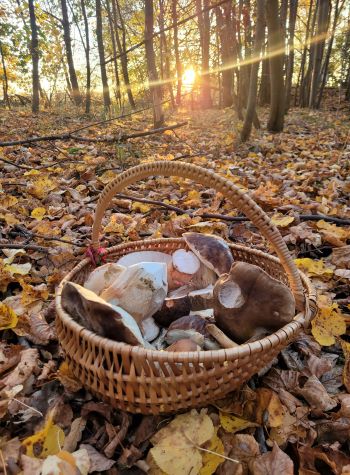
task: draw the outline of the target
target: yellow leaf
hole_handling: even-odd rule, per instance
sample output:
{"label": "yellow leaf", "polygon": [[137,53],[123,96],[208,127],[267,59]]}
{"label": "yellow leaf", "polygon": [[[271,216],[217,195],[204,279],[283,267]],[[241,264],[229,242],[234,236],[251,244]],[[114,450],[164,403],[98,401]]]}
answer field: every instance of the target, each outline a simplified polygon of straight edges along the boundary
{"label": "yellow leaf", "polygon": [[10,195],[5,194],[7,195],[1,196],[0,201],[0,207],[7,209],[8,208],[13,206],[18,203],[18,199],[14,196]]}
{"label": "yellow leaf", "polygon": [[70,368],[67,361],[63,361],[60,366],[58,371],[57,374],[58,379],[65,388],[70,392],[75,392],[79,391],[82,387],[82,384],[79,379],[76,378]]}
{"label": "yellow leaf", "polygon": [[147,204],[135,202],[133,202],[132,205],[131,209],[134,211],[138,212],[145,213],[149,212],[151,210],[151,206]]}
{"label": "yellow leaf", "polygon": [[5,304],[1,303],[0,304],[0,330],[15,328],[18,322],[18,318],[16,314],[13,309]]}
{"label": "yellow leaf", "polygon": [[105,172],[99,177],[99,182],[100,180],[103,184],[107,184],[108,183],[116,177],[116,173],[110,170],[109,170]]}
{"label": "yellow leaf", "polygon": [[51,179],[46,176],[40,176],[27,187],[28,192],[33,196],[39,199],[43,199],[47,196],[49,192],[57,188],[57,184]]}
{"label": "yellow leaf", "polygon": [[197,206],[201,206],[201,198],[200,193],[196,190],[192,190],[188,193],[188,197],[186,201],[184,201],[184,204],[188,205],[186,206],[190,206],[194,207]]}
{"label": "yellow leaf", "polygon": [[255,427],[258,425],[257,424],[230,414],[224,413],[220,411],[219,415],[220,419],[220,423],[224,430],[231,433],[234,433],[238,431],[243,430],[249,427]]}
{"label": "yellow leaf", "polygon": [[10,274],[11,276],[18,275],[27,275],[29,272],[31,268],[31,264],[30,263],[27,263],[23,264],[8,264],[4,266],[4,270]]}
{"label": "yellow leaf", "polygon": [[0,213],[0,219],[6,220],[5,221],[7,225],[12,225],[20,223],[20,222],[13,214],[9,213],[4,213],[6,214]]}
{"label": "yellow leaf", "polygon": [[271,428],[281,426],[283,422],[285,412],[286,412],[284,407],[281,402],[277,394],[273,391],[267,388],[259,388],[257,391],[258,400],[258,404],[256,414],[256,418],[259,423],[263,425],[265,418],[265,413],[268,417],[267,426]]}
{"label": "yellow leaf", "polygon": [[26,283],[23,279],[20,279],[19,282],[23,290],[21,297],[21,304],[26,307],[39,300],[41,301],[45,301],[48,299],[49,293],[45,284],[41,284],[36,287]]}
{"label": "yellow leaf", "polygon": [[54,455],[60,452],[62,445],[63,447],[65,435],[62,429],[53,423],[53,411],[48,413],[44,428],[23,440],[22,443],[26,450],[26,455],[37,458],[45,458],[50,455]]}
{"label": "yellow leaf", "polygon": [[290,225],[295,219],[294,217],[290,216],[284,216],[284,215],[280,213],[276,213],[271,217],[271,221],[275,226],[280,227],[286,227]]}
{"label": "yellow leaf", "polygon": [[333,269],[326,267],[322,259],[320,260],[315,260],[308,258],[300,258],[295,260],[296,265],[299,269],[305,272],[310,276],[323,276],[327,278],[331,277],[333,274]]}
{"label": "yellow leaf", "polygon": [[46,209],[43,207],[38,207],[34,209],[33,209],[30,216],[39,221],[41,221],[46,213]]}
{"label": "yellow leaf", "polygon": [[200,470],[199,475],[210,475],[214,474],[218,466],[226,460],[219,455],[224,455],[224,447],[222,442],[220,438],[215,434],[210,441],[209,446],[206,446],[207,449],[211,451],[217,453],[215,454],[207,452],[203,452],[202,459],[203,466]]}
{"label": "yellow leaf", "polygon": [[199,414],[195,409],[190,412],[179,415],[165,427],[156,433],[150,441],[155,445],[150,451],[150,455],[156,465],[164,472],[169,475],[196,475],[202,467],[202,455],[197,447],[202,445],[213,437],[215,433],[213,423],[207,414],[203,410]]}
{"label": "yellow leaf", "polygon": [[323,346],[329,346],[335,344],[335,336],[340,336],[346,332],[346,322],[344,318],[338,310],[338,305],[336,304],[327,305],[323,299],[319,299],[319,310],[317,316],[312,321],[312,334],[318,343]]}
{"label": "yellow leaf", "polygon": [[117,216],[113,215],[112,215],[108,224],[104,228],[104,233],[118,233],[116,234],[124,235],[125,231],[125,226],[119,221]]}
{"label": "yellow leaf", "polygon": [[316,223],[317,227],[324,236],[326,241],[334,244],[340,246],[344,245],[346,240],[350,237],[350,230],[338,226],[334,224],[329,223],[323,220],[321,220]]}

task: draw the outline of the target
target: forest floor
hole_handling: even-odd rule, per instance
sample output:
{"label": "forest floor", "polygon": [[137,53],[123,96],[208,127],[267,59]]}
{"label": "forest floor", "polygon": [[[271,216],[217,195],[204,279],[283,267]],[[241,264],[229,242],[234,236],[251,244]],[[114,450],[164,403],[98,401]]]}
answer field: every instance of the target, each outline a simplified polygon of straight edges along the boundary
{"label": "forest floor", "polygon": [[[175,130],[119,143],[98,143],[75,140],[50,141],[0,148],[0,327],[3,331],[0,346],[0,474],[76,473],[141,474],[149,468],[149,474],[270,474],[298,472],[303,475],[321,473],[350,474],[350,340],[345,327],[350,323],[350,135],[349,109],[330,103],[326,111],[290,110],[283,133],[274,135],[262,130],[255,131],[247,144],[238,144],[240,126],[231,110],[181,111],[168,117],[168,124],[187,120],[188,124]],[[84,257],[91,233],[96,202],[105,185],[120,172],[136,164],[157,160],[181,160],[203,166],[233,181],[262,207],[278,227],[299,267],[307,273],[318,291],[320,311],[312,325],[312,330],[283,350],[273,367],[263,376],[254,378],[240,390],[206,409],[206,414],[187,413],[170,435],[165,429],[170,417],[129,416],[98,401],[83,389],[64,363],[55,334],[53,300],[55,288],[65,274]],[[178,237],[187,229],[219,234],[228,239],[270,252],[269,245],[250,222],[201,219],[200,213],[240,215],[220,194],[178,179],[152,178],[128,188],[137,196],[180,208],[187,213],[181,214],[154,204],[117,197],[104,217],[102,243],[104,248],[124,241],[161,237]],[[0,136],[2,141],[73,130],[89,123],[87,119],[45,112],[36,117],[24,111],[1,111]],[[112,136],[145,130],[152,121],[148,114],[140,115],[95,126],[78,133],[89,138]],[[184,427],[200,433],[208,413],[215,430],[198,441],[184,437]],[[167,448],[162,453],[148,448],[176,438],[181,449]],[[169,471],[165,467],[174,466],[174,456],[184,471]],[[328,219],[309,218],[313,214],[325,215]],[[262,111],[262,124],[267,119]]]}

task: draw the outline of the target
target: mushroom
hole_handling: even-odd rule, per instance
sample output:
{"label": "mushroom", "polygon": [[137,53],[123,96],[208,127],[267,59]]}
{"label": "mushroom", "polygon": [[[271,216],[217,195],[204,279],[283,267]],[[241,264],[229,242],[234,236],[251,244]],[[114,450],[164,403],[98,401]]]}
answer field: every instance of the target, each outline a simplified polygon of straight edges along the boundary
{"label": "mushroom", "polygon": [[184,352],[198,351],[202,348],[200,346],[196,344],[193,340],[186,338],[188,339],[181,339],[176,341],[169,346],[165,351]]}
{"label": "mushroom", "polygon": [[63,288],[61,297],[62,307],[68,314],[86,328],[104,337],[114,340],[124,342],[131,345],[141,345],[149,348],[153,348],[143,338],[138,325],[134,318],[123,309],[108,303],[91,291],[73,282],[67,282]]}
{"label": "mushroom", "polygon": [[193,252],[182,249],[178,249],[173,253],[172,258],[172,266],[169,270],[168,277],[169,289],[175,289],[189,283],[195,274],[199,271],[200,267],[200,262]]}
{"label": "mushroom", "polygon": [[117,264],[122,266],[129,267],[135,264],[146,262],[161,262],[165,263],[168,267],[172,265],[172,256],[168,254],[162,252],[156,251],[136,251],[138,252],[133,252],[125,255],[120,258],[117,262]]}
{"label": "mushroom", "polygon": [[171,291],[165,299],[163,304],[159,311],[154,314],[154,318],[156,322],[164,327],[168,327],[172,322],[181,317],[188,314],[191,310],[189,294],[189,289],[186,285],[178,289]]}
{"label": "mushroom", "polygon": [[102,292],[101,297],[110,303],[121,307],[133,316],[139,325],[146,340],[150,341],[157,337],[159,329],[155,324],[152,317],[162,306],[167,293],[167,270],[165,262],[143,262],[132,265],[124,270],[108,289]]}
{"label": "mushroom", "polygon": [[124,270],[108,289],[101,293],[101,297],[107,301],[121,306],[131,314],[138,322],[153,315],[162,305],[167,293],[166,272],[166,267],[165,263],[155,262],[144,262],[132,265]]}
{"label": "mushroom", "polygon": [[237,262],[232,265],[229,274],[225,274],[220,277],[214,287],[214,314],[217,326],[235,341],[241,343],[251,338],[262,329],[275,331],[291,321],[295,314],[295,299],[290,289],[284,284],[273,278],[258,266],[244,262]]}
{"label": "mushroom", "polygon": [[213,285],[209,285],[208,287],[190,292],[188,295],[190,302],[191,311],[201,310],[205,310],[213,307]]}
{"label": "mushroom", "polygon": [[120,274],[125,268],[124,266],[113,263],[108,263],[104,265],[99,267],[98,267],[89,275],[88,279],[84,282],[84,287],[94,292],[98,295],[105,289],[109,287],[112,283]]}
{"label": "mushroom", "polygon": [[208,267],[214,271],[219,276],[224,273],[228,273],[233,262],[233,259],[231,251],[227,243],[221,238],[216,236],[193,232],[189,232],[182,234],[188,246],[199,259]]}
{"label": "mushroom", "polygon": [[208,321],[197,315],[187,315],[176,320],[170,325],[164,339],[170,344],[181,339],[190,339],[200,346],[212,350],[221,348],[212,338],[206,328]]}

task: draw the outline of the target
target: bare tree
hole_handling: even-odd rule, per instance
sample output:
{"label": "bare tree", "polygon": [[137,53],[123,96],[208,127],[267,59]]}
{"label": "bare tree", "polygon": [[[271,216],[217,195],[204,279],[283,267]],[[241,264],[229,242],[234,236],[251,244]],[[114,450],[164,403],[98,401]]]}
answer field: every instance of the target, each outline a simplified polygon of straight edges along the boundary
{"label": "bare tree", "polygon": [[172,19],[174,26],[174,43],[175,59],[177,78],[176,98],[176,102],[179,106],[181,104],[181,100],[182,78],[182,64],[180,60],[179,47],[178,34],[178,30],[177,1],[179,0],[172,0]]}
{"label": "bare tree", "polygon": [[203,6],[202,4],[202,0],[196,0],[196,9],[198,20],[198,24],[200,39],[202,60],[201,63],[201,89],[200,93],[201,97],[201,104],[203,108],[208,108],[212,106],[212,103],[210,87],[209,62],[210,40],[210,27],[209,4],[209,0],[203,0]]}
{"label": "bare tree", "polygon": [[29,0],[28,6],[29,6],[30,21],[31,31],[31,43],[30,47],[32,59],[32,112],[36,114],[39,110],[40,101],[39,88],[39,53],[38,32],[34,4],[33,0]]}
{"label": "bare tree", "polygon": [[68,67],[70,83],[71,85],[73,98],[74,102],[77,106],[81,105],[82,101],[73,59],[72,47],[70,33],[70,29],[68,13],[66,0],[61,0],[62,19],[62,23],[64,35],[64,40],[66,51],[66,55]]}
{"label": "bare tree", "polygon": [[85,107],[85,111],[87,114],[90,113],[91,101],[91,77],[90,54],[90,38],[88,20],[85,5],[85,0],[81,0],[81,8],[84,22],[85,36],[85,43],[83,43],[85,53],[86,61],[86,92]]}
{"label": "bare tree", "polygon": [[264,13],[265,5],[265,0],[257,0],[257,11],[256,26],[255,43],[253,53],[253,62],[251,66],[249,90],[247,108],[244,122],[241,134],[241,140],[246,141],[249,137],[251,132],[254,116],[256,112],[257,87],[258,85],[258,73],[260,62],[260,56],[265,34],[265,17]]}
{"label": "bare tree", "polygon": [[[129,103],[132,109],[135,109],[135,103],[131,89],[128,68],[128,59],[126,51],[126,29],[125,25],[118,0],[112,0],[112,5],[113,17],[115,29],[116,40],[121,62],[122,73],[124,82],[128,97]],[[121,32],[121,39],[119,33],[119,29]]]}
{"label": "bare tree", "polygon": [[162,94],[161,93],[161,88],[156,67],[155,56],[153,41],[154,15],[153,4],[153,0],[145,0],[145,45],[148,76],[152,98],[153,106],[154,124],[154,128],[162,127],[164,123],[164,118],[161,101]]}
{"label": "bare tree", "polygon": [[269,121],[267,126],[269,131],[278,132],[283,130],[284,123],[285,101],[285,94],[283,70],[285,53],[283,38],[280,26],[279,9],[278,0],[266,0],[266,19],[268,30],[268,49],[270,69],[271,93],[271,101]]}
{"label": "bare tree", "polygon": [[289,7],[289,13],[288,36],[288,54],[286,72],[286,108],[286,112],[288,111],[290,104],[291,91],[292,85],[292,81],[294,69],[294,43],[295,27],[297,14],[298,0],[290,0]]}
{"label": "bare tree", "polygon": [[102,84],[103,88],[104,109],[109,110],[111,105],[110,94],[109,90],[107,74],[106,69],[104,48],[103,37],[102,15],[101,6],[101,0],[96,0],[95,4],[96,8],[96,32],[98,48],[100,67]]}
{"label": "bare tree", "polygon": [[3,88],[4,104],[7,104],[8,108],[11,109],[10,98],[9,100],[8,89],[8,82],[7,71],[5,61],[5,56],[3,46],[0,41],[0,50],[1,60],[3,72]]}
{"label": "bare tree", "polygon": [[117,50],[115,34],[115,26],[113,20],[110,4],[110,0],[106,0],[107,13],[108,17],[109,27],[111,39],[113,56],[113,62],[115,77],[115,84],[116,86],[115,91],[115,95],[120,108],[121,108],[121,97],[120,82],[118,65],[117,60]]}

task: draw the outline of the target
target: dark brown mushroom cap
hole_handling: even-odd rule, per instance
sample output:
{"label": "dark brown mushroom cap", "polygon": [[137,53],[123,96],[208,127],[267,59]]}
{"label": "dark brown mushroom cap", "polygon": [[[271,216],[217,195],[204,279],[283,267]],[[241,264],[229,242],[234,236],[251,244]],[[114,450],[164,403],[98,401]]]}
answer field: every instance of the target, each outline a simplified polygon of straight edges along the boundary
{"label": "dark brown mushroom cap", "polygon": [[184,239],[189,247],[193,252],[206,266],[215,271],[215,273],[219,276],[224,273],[228,273],[233,262],[233,259],[231,251],[227,243],[221,238],[216,236],[200,233],[192,232],[188,232],[183,234]]}
{"label": "dark brown mushroom cap", "polygon": [[140,330],[135,320],[125,311],[122,308],[114,306],[108,303],[91,291],[79,285],[72,282],[67,282],[63,288],[61,299],[63,309],[73,318],[88,329],[102,336],[109,338],[113,340],[127,343],[131,345],[143,345],[144,343]]}
{"label": "dark brown mushroom cap", "polygon": [[295,299],[290,289],[285,285],[272,277],[258,266],[244,262],[234,262],[229,274],[225,274],[220,277],[214,287],[214,314],[217,326],[236,342],[243,342],[252,337],[259,328],[275,331],[291,321],[295,314]]}

